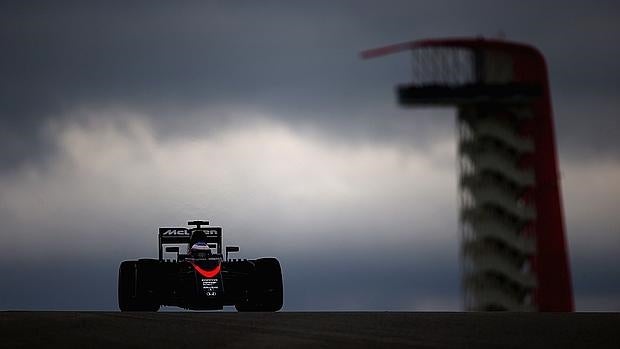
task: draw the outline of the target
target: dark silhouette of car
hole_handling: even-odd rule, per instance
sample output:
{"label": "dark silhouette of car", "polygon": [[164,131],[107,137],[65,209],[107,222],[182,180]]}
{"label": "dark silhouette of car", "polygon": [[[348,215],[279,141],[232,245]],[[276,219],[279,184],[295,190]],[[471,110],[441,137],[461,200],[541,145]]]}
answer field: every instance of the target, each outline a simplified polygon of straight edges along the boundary
{"label": "dark silhouette of car", "polygon": [[123,261],[119,268],[118,291],[118,304],[121,311],[157,311],[163,305],[195,310],[217,310],[227,306],[234,306],[239,311],[259,311],[272,312],[280,310],[283,304],[283,287],[280,263],[276,258],[240,259],[228,259],[229,253],[240,251],[238,246],[227,246],[223,257],[222,250],[222,227],[209,226],[209,221],[191,221],[187,223],[195,228],[159,228],[159,259],[143,259]]}

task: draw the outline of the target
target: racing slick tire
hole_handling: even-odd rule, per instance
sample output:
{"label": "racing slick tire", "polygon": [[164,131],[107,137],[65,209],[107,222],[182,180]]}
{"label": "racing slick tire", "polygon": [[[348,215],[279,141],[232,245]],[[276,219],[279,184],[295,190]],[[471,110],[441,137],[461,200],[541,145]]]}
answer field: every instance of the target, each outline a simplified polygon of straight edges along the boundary
{"label": "racing slick tire", "polygon": [[251,284],[248,288],[248,294],[247,299],[234,306],[240,312],[274,312],[280,310],[283,304],[283,289],[282,276],[280,264],[276,258],[262,258],[254,261],[255,265],[255,270],[251,279]]}
{"label": "racing slick tire", "polygon": [[118,291],[118,304],[121,311],[134,311],[155,312],[159,310],[160,306],[153,296],[146,292],[144,285],[148,282],[148,278],[152,278],[150,271],[152,263],[146,263],[142,261],[126,261],[122,262],[119,268]]}

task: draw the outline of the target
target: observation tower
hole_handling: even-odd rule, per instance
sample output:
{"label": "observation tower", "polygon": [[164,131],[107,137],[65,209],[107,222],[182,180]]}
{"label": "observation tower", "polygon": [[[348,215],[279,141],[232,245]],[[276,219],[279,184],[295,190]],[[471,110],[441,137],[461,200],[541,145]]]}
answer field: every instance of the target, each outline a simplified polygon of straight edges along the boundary
{"label": "observation tower", "polygon": [[413,82],[396,87],[399,104],[406,107],[427,106],[452,106],[457,108],[459,183],[461,252],[463,267],[462,280],[465,310],[556,311],[573,311],[573,299],[558,175],[558,164],[546,63],[542,54],[532,46],[500,40],[476,38],[453,38],[407,42],[362,52],[362,58],[371,58],[407,50],[412,54]]}

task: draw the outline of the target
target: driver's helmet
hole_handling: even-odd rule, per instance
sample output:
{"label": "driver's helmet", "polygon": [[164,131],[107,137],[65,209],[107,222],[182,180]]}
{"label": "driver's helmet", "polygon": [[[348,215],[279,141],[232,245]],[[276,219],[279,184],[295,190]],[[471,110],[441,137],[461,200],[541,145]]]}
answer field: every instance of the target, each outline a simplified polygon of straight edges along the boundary
{"label": "driver's helmet", "polygon": [[191,257],[199,259],[206,258],[212,254],[211,250],[207,244],[208,243],[202,242],[195,242],[191,247],[189,251],[189,254]]}

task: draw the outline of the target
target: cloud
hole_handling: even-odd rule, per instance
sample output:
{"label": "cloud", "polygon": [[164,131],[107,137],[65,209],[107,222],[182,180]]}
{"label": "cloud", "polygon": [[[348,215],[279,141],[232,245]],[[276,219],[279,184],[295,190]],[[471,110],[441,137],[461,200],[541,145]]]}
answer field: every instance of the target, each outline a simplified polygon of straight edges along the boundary
{"label": "cloud", "polygon": [[[612,1],[585,5],[578,1],[570,1],[559,7],[553,4],[513,2],[509,3],[436,1],[432,5],[400,1],[378,4],[371,2],[319,2],[297,4],[277,2],[247,4],[190,2],[180,6],[162,2],[89,4],[69,1],[33,7],[25,3],[5,4],[0,14],[0,49],[8,54],[0,56],[0,91],[5,98],[0,110],[0,156],[7,171],[26,161],[46,161],[55,151],[43,129],[49,121],[71,116],[70,111],[80,108],[116,108],[129,109],[148,116],[155,127],[170,136],[183,137],[199,122],[194,116],[204,109],[235,110],[242,108],[268,114],[294,128],[310,127],[330,137],[353,142],[362,139],[391,140],[419,147],[429,146],[434,138],[450,132],[450,119],[432,114],[414,115],[395,106],[392,85],[408,80],[409,62],[406,54],[373,61],[361,61],[357,54],[362,49],[399,41],[436,36],[494,35],[502,29],[511,39],[537,44],[548,57],[556,104],[562,112],[557,115],[561,151],[572,152],[582,150],[591,156],[618,156],[618,139],[608,126],[615,120],[619,78],[615,64],[620,53],[613,41],[619,30],[616,19],[619,7]],[[608,135],[606,142],[600,142],[591,125],[596,125]],[[211,124],[226,123],[227,119],[221,116],[211,120]],[[573,112],[571,101],[578,101],[579,110],[587,112]]]}
{"label": "cloud", "polygon": [[[121,118],[102,115],[90,118],[91,122],[49,126],[59,151],[52,166],[30,166],[0,178],[0,215],[3,221],[3,235],[10,235],[12,248],[2,253],[3,266],[19,265],[23,272],[31,272],[40,264],[54,265],[70,275],[83,275],[85,265],[95,268],[112,293],[117,264],[120,260],[156,255],[156,226],[182,225],[191,218],[207,218],[225,227],[225,240],[241,245],[243,256],[276,255],[283,261],[291,309],[397,308],[416,304],[407,290],[424,282],[450,283],[455,288],[446,297],[454,297],[457,289],[456,188],[453,141],[438,142],[429,155],[387,146],[354,147],[299,133],[262,115],[247,116],[243,119],[255,121],[233,131],[201,137],[160,141],[145,116],[125,112]],[[40,304],[30,299],[20,299],[14,288],[31,285],[13,272],[6,271],[17,284],[2,292],[16,304]],[[370,274],[384,281],[386,287],[392,284],[391,298],[379,299],[381,283],[363,286]],[[332,285],[331,291],[304,278],[321,270],[330,270],[321,278]],[[61,294],[70,283],[53,281],[48,291]],[[346,301],[352,282],[366,290]],[[323,302],[309,302],[308,290],[324,296]],[[62,307],[70,301],[61,297],[47,305]],[[446,267],[452,277],[433,278],[438,269],[444,275]],[[412,274],[405,280],[401,278],[409,269]],[[94,304],[114,305],[98,300]],[[445,254],[445,258],[437,258],[437,252]],[[385,270],[400,270],[396,275]],[[80,276],[89,281],[93,276]],[[443,216],[454,218],[437,220]]]}
{"label": "cloud", "polygon": [[618,294],[620,294],[620,272],[612,266],[618,265],[620,261],[617,251],[620,246],[620,228],[617,223],[617,208],[620,204],[620,186],[617,180],[620,176],[620,162],[612,158],[606,161],[562,159],[561,174],[568,239],[576,306],[580,310],[587,311],[616,310],[620,309]]}
{"label": "cloud", "polygon": [[561,163],[561,179],[563,191],[566,220],[571,243],[579,249],[590,253],[611,252],[620,246],[620,228],[616,223],[617,208],[620,204],[620,185],[617,180],[620,176],[620,162],[614,160],[586,162],[578,162],[567,159]]}
{"label": "cloud", "polygon": [[[12,243],[0,258],[4,269],[19,268],[5,275],[16,283],[2,291],[10,307],[37,307],[41,303],[15,290],[30,285],[22,276],[44,265],[104,287],[90,307],[112,308],[117,264],[124,259],[156,256],[156,226],[183,225],[188,219],[206,218],[225,227],[225,241],[241,245],[243,257],[273,255],[281,259],[284,266],[289,309],[426,309],[460,309],[455,144],[451,136],[437,142],[423,151],[373,141],[361,146],[335,141],[274,122],[278,117],[253,113],[240,118],[247,121],[225,131],[184,138],[160,138],[148,117],[126,110],[78,110],[88,115],[63,124],[50,124],[46,129],[58,151],[51,166],[32,164],[0,177],[0,217],[3,221],[2,238]],[[619,163],[587,163],[562,160],[562,170],[568,232],[577,299],[585,298],[584,309],[596,309],[596,294],[606,304],[617,287],[618,273],[612,270],[591,273],[615,259],[618,233],[615,227],[615,173],[620,173]],[[50,280],[50,293],[64,294],[68,283]],[[46,307],[66,307],[71,301],[60,296]],[[306,276],[320,274],[319,284]],[[71,307],[90,303],[84,298]],[[98,281],[88,270],[98,270]],[[368,285],[369,277],[379,281]]]}
{"label": "cloud", "polygon": [[[258,115],[246,118],[256,120],[243,128],[209,136],[159,141],[146,119],[140,115],[126,115],[118,121],[110,123],[110,117],[100,116],[85,124],[70,124],[55,131],[59,153],[51,168],[32,166],[2,179],[1,186],[4,211],[18,222],[34,227],[76,225],[66,217],[80,217],[86,225],[100,226],[111,220],[130,223],[130,212],[139,212],[146,224],[171,224],[164,216],[181,223],[191,216],[207,215],[234,223],[248,232],[239,236],[258,243],[288,236],[299,243],[359,240],[359,236],[377,243],[408,232],[443,229],[433,218],[445,211],[456,213],[455,194],[456,182],[454,174],[454,142],[447,140],[437,143],[430,153],[423,154],[388,146],[378,147],[373,144],[358,148],[297,134],[286,126],[270,122],[271,118]],[[80,233],[85,243],[102,243],[92,235],[96,229]],[[368,225],[381,227],[381,233],[372,232]],[[71,232],[59,231],[60,237]]]}

